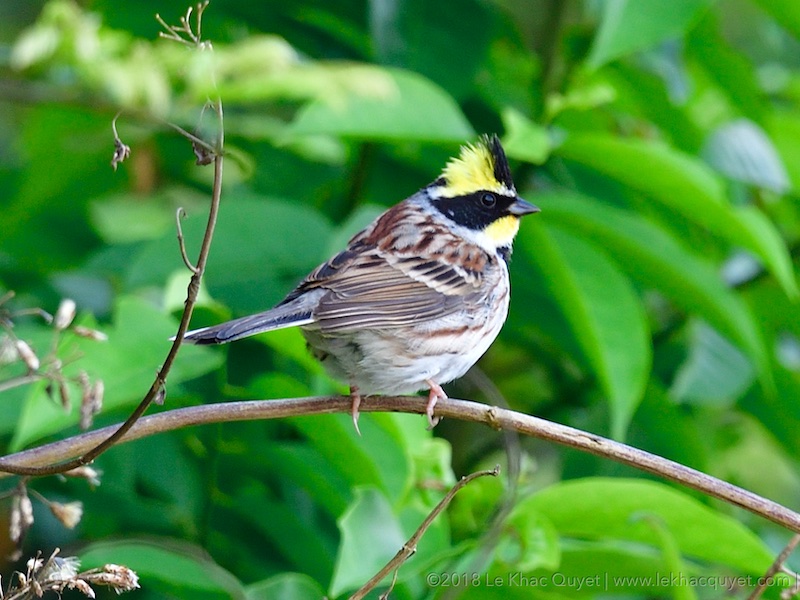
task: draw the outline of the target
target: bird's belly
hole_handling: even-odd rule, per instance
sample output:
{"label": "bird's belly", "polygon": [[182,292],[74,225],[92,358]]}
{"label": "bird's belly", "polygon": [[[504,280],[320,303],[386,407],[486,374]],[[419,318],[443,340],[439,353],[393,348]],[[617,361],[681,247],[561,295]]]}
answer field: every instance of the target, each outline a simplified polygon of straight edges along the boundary
{"label": "bird's belly", "polygon": [[303,333],[313,353],[322,363],[330,375],[343,382],[357,386],[361,394],[378,394],[397,395],[413,393],[428,388],[427,379],[443,384],[463,376],[487,350],[498,334],[506,318],[508,304],[506,295],[494,311],[480,310],[469,315],[461,314],[404,327],[370,330],[343,331],[327,335],[314,326],[303,327]]}

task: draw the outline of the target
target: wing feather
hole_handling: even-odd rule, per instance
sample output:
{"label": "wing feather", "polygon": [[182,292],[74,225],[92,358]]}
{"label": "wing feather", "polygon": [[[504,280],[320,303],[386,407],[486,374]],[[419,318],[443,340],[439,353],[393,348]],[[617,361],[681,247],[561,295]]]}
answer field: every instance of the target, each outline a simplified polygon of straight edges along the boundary
{"label": "wing feather", "polygon": [[362,247],[358,249],[350,248],[319,267],[287,298],[287,302],[314,289],[325,289],[313,311],[313,319],[323,332],[331,332],[369,328],[393,328],[435,319],[450,315],[479,300],[481,275],[469,272],[438,257],[426,257],[385,255],[377,248]]}

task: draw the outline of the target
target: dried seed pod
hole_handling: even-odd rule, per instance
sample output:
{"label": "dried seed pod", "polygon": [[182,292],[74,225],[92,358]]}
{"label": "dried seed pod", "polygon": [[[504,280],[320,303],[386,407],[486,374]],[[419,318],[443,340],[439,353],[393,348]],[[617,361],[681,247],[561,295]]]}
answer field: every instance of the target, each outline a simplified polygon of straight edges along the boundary
{"label": "dried seed pod", "polygon": [[163,384],[158,390],[154,398],[153,399],[153,403],[159,406],[163,405],[166,397],[166,388]]}
{"label": "dried seed pod", "polygon": [[38,580],[44,582],[53,583],[66,581],[77,576],[80,565],[80,560],[76,557],[63,557],[58,556],[60,549],[56,548],[47,560],[37,570],[33,571]]}
{"label": "dried seed pod", "polygon": [[71,580],[66,586],[69,589],[75,589],[83,594],[89,598],[96,598],[95,592],[87,582],[82,579],[79,578]]}
{"label": "dried seed pod", "polygon": [[27,531],[34,522],[32,504],[25,488],[21,488],[13,495],[9,529],[10,540],[19,546],[24,538]]}
{"label": "dried seed pod", "polygon": [[88,386],[84,387],[84,392],[80,409],[80,427],[84,430],[88,429],[92,423],[93,416],[101,410],[104,394],[104,381],[97,379],[91,387]]}
{"label": "dried seed pod", "polygon": [[28,344],[22,340],[16,340],[15,344],[18,355],[23,360],[30,371],[36,371],[40,368],[40,363],[39,359]]}
{"label": "dried seed pod", "polygon": [[100,486],[100,477],[102,472],[91,467],[85,465],[63,473],[64,476],[79,478],[85,479],[91,486]]}
{"label": "dried seed pod", "polygon": [[62,504],[57,502],[49,502],[48,505],[52,513],[63,525],[69,529],[74,529],[80,521],[83,513],[83,504],[79,501],[75,501]]}
{"label": "dried seed pod", "polygon": [[104,333],[98,330],[93,329],[78,325],[77,325],[71,330],[77,335],[89,339],[96,341],[108,341],[108,336]]}
{"label": "dried seed pod", "polygon": [[66,298],[62,300],[56,313],[53,324],[56,330],[61,331],[67,328],[71,324],[75,317],[76,313],[76,303],[71,299]]}
{"label": "dried seed pod", "polygon": [[40,558],[42,557],[38,555],[35,557],[30,558],[26,563],[26,566],[28,573],[34,573],[41,569],[44,564],[44,559]]}
{"label": "dried seed pod", "polygon": [[115,590],[118,593],[134,590],[139,588],[138,575],[131,569],[125,566],[113,564],[106,564],[100,569],[94,569],[90,572],[81,573],[81,576],[92,583],[108,586]]}
{"label": "dried seed pod", "polygon": [[9,364],[19,359],[19,354],[16,348],[15,342],[6,334],[0,335],[0,365]]}

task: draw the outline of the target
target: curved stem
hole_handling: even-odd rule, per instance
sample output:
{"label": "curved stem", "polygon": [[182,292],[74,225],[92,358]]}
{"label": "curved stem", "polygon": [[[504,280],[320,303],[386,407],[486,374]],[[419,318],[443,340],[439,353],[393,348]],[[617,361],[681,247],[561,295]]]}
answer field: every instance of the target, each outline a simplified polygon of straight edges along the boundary
{"label": "curved stem", "polygon": [[[222,147],[221,132],[214,160],[214,181],[207,225],[197,260],[188,286],[185,304],[178,331],[169,352],[148,391],[127,420],[115,429],[105,428],[92,433],[106,432],[102,437],[93,436],[94,444],[85,447],[81,450],[84,454],[63,462],[48,461],[34,465],[17,464],[12,461],[3,464],[3,470],[14,475],[41,476],[62,473],[90,463],[126,435],[154,401],[162,398],[167,376],[179,351],[184,335],[188,328],[199,291],[201,279],[205,271],[218,214],[221,195],[223,160]],[[52,460],[59,461],[75,455],[71,452],[68,456],[62,455]],[[221,130],[222,113],[221,106],[217,106]]]}
{"label": "curved stem", "polygon": [[[681,464],[630,446],[587,432],[522,413],[470,401],[447,399],[436,404],[437,416],[481,423],[498,430],[508,430],[553,442],[616,461],[680,484],[747,510],[800,534],[800,514],[768,499]],[[328,397],[232,402],[176,409],[143,418],[119,435],[119,441],[130,441],[158,433],[190,426],[220,422],[283,418],[293,416],[332,413],[349,413],[352,404],[349,397]],[[0,458],[0,471],[15,472],[80,455],[114,432],[120,430],[112,426]],[[360,412],[383,412],[388,411],[425,414],[427,398],[417,397],[369,396],[362,400]]]}

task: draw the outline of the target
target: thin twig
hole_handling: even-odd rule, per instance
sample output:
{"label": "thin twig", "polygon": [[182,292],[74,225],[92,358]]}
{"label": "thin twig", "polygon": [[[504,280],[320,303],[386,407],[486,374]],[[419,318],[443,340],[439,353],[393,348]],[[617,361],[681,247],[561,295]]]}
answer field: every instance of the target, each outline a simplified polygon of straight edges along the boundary
{"label": "thin twig", "polygon": [[[681,464],[597,435],[526,414],[469,401],[449,399],[437,402],[437,414],[444,417],[486,424],[496,430],[510,430],[610,459],[677,483],[747,510],[796,533],[800,533],[800,514],[773,501]],[[333,413],[350,413],[352,401],[348,396],[323,396],[306,398],[233,402],[196,406],[166,411],[142,419],[118,437],[128,441],[179,428],[219,422],[285,418],[291,416]],[[14,472],[8,465],[33,467],[67,459],[85,452],[115,430],[117,426],[112,426],[0,458],[0,472]],[[427,399],[419,397],[368,396],[362,399],[361,412],[399,412],[425,414]]]}
{"label": "thin twig", "polygon": [[184,137],[195,145],[201,147],[209,153],[214,155],[218,152],[222,153],[223,151],[221,146],[218,148],[183,128],[174,123],[158,120],[161,124],[171,128],[182,136]]}
{"label": "thin twig", "polygon": [[396,579],[396,572],[416,551],[419,541],[437,517],[450,503],[458,491],[477,478],[485,476],[497,476],[500,470],[499,464],[494,469],[479,471],[463,477],[456,483],[428,515],[411,537],[387,564],[366,583],[351,596],[349,600],[361,600],[373,589],[390,573],[394,571],[395,575],[391,584],[392,588]]}
{"label": "thin twig", "polygon": [[180,253],[185,265],[192,273],[197,274],[197,268],[192,264],[187,255],[181,223],[181,219],[186,217],[186,213],[183,207],[179,207],[176,212],[176,227]]}
{"label": "thin twig", "polygon": [[[214,158],[214,175],[208,220],[198,256],[187,290],[187,294],[180,323],[172,345],[149,390],[125,422],[95,446],[91,447],[83,454],[65,462],[32,467],[10,463],[4,465],[3,470],[8,473],[31,476],[42,476],[62,473],[90,463],[125,436],[142,416],[153,402],[163,401],[166,380],[181,346],[182,341],[188,327],[199,292],[201,279],[205,271],[220,204],[222,187],[224,134],[223,112],[221,99],[217,98],[212,104],[217,115],[219,132],[215,144],[211,148]],[[186,33],[198,47],[206,47],[192,31],[188,21],[193,11],[189,7],[185,17],[181,19],[181,27],[176,28],[167,26],[161,18],[157,16],[158,21],[172,33],[179,32]],[[199,23],[208,1],[197,4],[197,18]],[[176,126],[172,126],[190,139],[197,137]],[[198,138],[196,142],[205,147],[210,146]]]}
{"label": "thin twig", "polygon": [[776,574],[782,570],[786,561],[795,549],[800,543],[800,534],[795,534],[789,541],[781,552],[777,557],[763,577],[759,579],[759,584],[748,597],[748,600],[756,600],[761,597]]}
{"label": "thin twig", "polygon": [[116,125],[117,121],[123,112],[119,110],[114,117],[111,123],[114,141],[114,152],[112,156],[111,165],[116,172],[119,164],[127,159],[130,155],[131,151],[130,146],[121,141]]}
{"label": "thin twig", "polygon": [[15,294],[14,290],[9,290],[3,294],[0,298],[0,306],[2,305],[13,298],[14,298]]}
{"label": "thin twig", "polygon": [[41,476],[61,473],[88,464],[125,436],[125,435],[141,417],[153,401],[161,396],[168,374],[171,369],[190,321],[200,288],[200,281],[205,269],[216,223],[221,194],[221,186],[223,157],[219,153],[214,160],[215,170],[212,198],[206,230],[201,246],[195,271],[192,276],[187,291],[187,296],[179,328],[169,352],[152,385],[140,403],[124,423],[106,438],[84,454],[66,462],[34,467],[11,463],[3,463],[3,471],[20,475]]}
{"label": "thin twig", "polygon": [[43,374],[36,373],[12,378],[0,382],[0,393],[4,392],[8,390],[40,380],[45,377]]}

